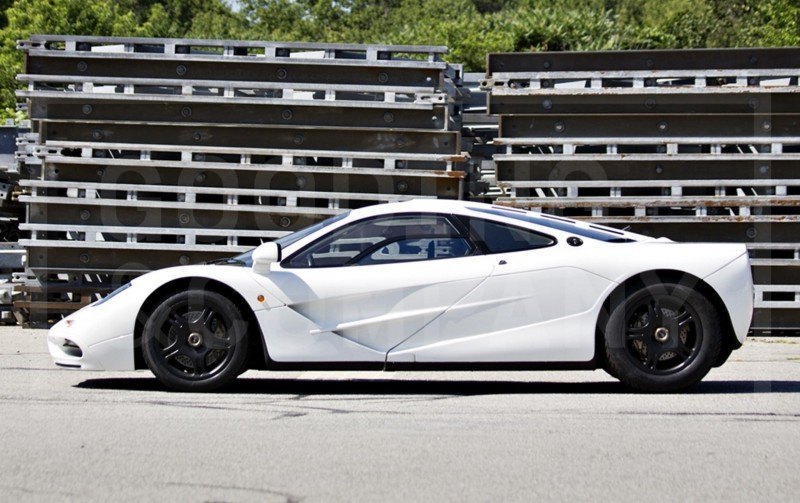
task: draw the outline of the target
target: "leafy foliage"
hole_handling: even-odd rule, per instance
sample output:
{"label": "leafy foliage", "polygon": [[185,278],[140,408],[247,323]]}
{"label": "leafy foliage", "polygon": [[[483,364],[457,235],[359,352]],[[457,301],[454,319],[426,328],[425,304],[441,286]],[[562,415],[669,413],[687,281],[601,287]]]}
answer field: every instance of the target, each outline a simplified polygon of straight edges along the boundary
{"label": "leafy foliage", "polygon": [[35,33],[314,41],[329,42],[447,45],[450,49],[449,61],[463,63],[467,71],[481,71],[488,52],[547,50],[599,50],[614,49],[765,46],[794,46],[800,44],[800,0],[254,0],[0,0],[0,117],[20,118],[14,110],[15,75],[22,70],[22,54],[15,49],[16,41]]}

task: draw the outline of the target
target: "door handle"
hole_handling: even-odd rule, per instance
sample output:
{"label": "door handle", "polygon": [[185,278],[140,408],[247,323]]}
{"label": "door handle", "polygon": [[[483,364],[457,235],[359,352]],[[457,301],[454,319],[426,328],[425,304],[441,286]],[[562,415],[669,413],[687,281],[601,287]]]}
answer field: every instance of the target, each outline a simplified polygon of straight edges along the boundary
{"label": "door handle", "polygon": [[498,264],[499,265],[505,265],[507,264],[506,260],[500,260]]}

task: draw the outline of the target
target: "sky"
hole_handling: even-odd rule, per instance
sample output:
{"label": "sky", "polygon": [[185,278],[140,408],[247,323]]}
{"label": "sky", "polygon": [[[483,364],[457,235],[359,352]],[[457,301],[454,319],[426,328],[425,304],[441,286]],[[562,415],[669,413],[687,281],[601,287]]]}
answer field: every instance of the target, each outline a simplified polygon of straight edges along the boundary
{"label": "sky", "polygon": [[232,9],[233,11],[238,12],[241,6],[239,0],[224,0]]}

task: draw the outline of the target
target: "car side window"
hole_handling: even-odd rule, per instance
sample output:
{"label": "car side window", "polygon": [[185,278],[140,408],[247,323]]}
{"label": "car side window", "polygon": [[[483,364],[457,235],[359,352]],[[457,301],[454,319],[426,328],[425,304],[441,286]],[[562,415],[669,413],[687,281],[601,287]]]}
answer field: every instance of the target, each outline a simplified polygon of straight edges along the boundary
{"label": "car side window", "polygon": [[531,230],[485,219],[475,218],[466,218],[470,231],[477,241],[483,246],[487,253],[503,253],[535,249],[551,246],[556,242],[554,238]]}
{"label": "car side window", "polygon": [[473,253],[474,248],[465,237],[434,237],[432,238],[407,238],[384,244],[373,252],[365,255],[358,261],[358,265],[363,265],[449,258],[468,256]]}
{"label": "car side window", "polygon": [[416,214],[414,215],[397,215],[375,218],[353,223],[335,231],[289,258],[284,266],[292,268],[327,267],[378,264],[444,258],[469,255],[474,251],[474,247],[445,216]]}

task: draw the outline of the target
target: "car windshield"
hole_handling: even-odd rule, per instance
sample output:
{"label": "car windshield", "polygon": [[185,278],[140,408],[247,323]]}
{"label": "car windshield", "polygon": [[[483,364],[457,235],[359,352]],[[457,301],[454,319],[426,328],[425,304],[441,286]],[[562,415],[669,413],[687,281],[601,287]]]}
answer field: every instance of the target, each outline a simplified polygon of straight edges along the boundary
{"label": "car windshield", "polygon": [[563,218],[541,214],[536,214],[524,211],[518,211],[496,208],[497,207],[486,208],[470,207],[475,211],[510,218],[519,220],[566,232],[577,235],[582,237],[614,243],[622,243],[635,241],[618,230],[593,224],[588,227],[579,226],[576,222]]}
{"label": "car windshield", "polygon": [[[281,250],[304,238],[330,225],[343,219],[349,215],[349,211],[334,216],[310,226],[284,236],[273,241],[281,246]],[[252,255],[254,248],[235,257],[224,259],[214,262],[227,264],[242,265],[248,267],[252,267]]]}

